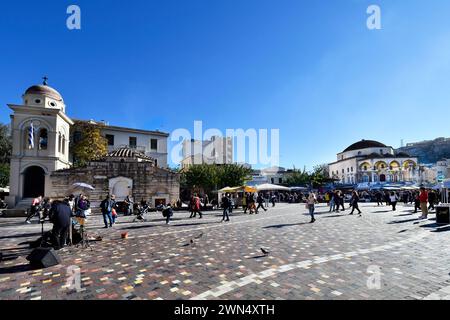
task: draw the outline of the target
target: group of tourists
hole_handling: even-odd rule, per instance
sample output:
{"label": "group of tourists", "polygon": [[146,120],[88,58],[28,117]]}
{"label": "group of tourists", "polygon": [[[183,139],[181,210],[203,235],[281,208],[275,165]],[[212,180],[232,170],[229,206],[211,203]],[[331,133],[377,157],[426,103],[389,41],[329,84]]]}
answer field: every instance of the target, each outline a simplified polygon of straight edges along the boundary
{"label": "group of tourists", "polygon": [[[363,197],[367,199],[368,194],[372,199],[376,200],[378,206],[386,205],[392,207],[392,211],[396,211],[398,202],[402,201],[406,206],[410,203],[414,203],[414,213],[416,213],[420,210],[422,214],[418,219],[427,219],[430,210],[434,210],[436,205],[439,203],[440,196],[439,192],[422,187],[419,191],[404,191],[400,192],[392,191],[376,191],[371,194],[365,193]],[[329,212],[336,212],[345,211],[345,200],[346,198],[343,192],[339,190],[335,190],[325,193],[324,199],[329,207]],[[357,211],[360,217],[362,213],[359,207],[361,197],[358,191],[353,190],[349,202],[349,206],[351,209],[350,215],[353,215]],[[319,202],[318,197],[314,192],[310,192],[305,201],[311,217],[311,224],[316,221],[314,217],[315,205]]]}

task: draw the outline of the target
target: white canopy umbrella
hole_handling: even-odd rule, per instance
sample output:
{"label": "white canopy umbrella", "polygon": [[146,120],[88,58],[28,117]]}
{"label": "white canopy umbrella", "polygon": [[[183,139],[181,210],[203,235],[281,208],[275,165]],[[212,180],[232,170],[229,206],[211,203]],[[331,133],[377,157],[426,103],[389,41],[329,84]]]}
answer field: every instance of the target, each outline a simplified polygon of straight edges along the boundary
{"label": "white canopy umbrella", "polygon": [[257,191],[290,191],[290,188],[282,186],[271,184],[264,184],[256,186]]}
{"label": "white canopy umbrella", "polygon": [[83,192],[92,191],[96,189],[92,186],[86,183],[85,183],[77,182],[79,183],[74,183],[69,190],[70,191],[74,192],[77,191],[81,191]]}

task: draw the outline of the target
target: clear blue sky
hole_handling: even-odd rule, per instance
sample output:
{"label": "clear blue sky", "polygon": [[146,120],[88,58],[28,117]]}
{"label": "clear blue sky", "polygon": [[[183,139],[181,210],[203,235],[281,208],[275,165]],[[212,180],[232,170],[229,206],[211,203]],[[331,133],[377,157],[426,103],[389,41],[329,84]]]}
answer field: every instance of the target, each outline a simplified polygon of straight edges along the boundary
{"label": "clear blue sky", "polygon": [[[28,86],[40,82],[43,75],[49,75],[50,84],[64,95],[70,117],[108,120],[111,124],[162,130],[169,132],[177,128],[193,129],[193,120],[202,120],[207,128],[279,128],[281,136],[281,165],[303,167],[333,161],[337,152],[359,139],[375,139],[398,148],[401,138],[408,142],[450,135],[450,0],[404,0],[388,1],[370,0],[309,1],[291,0],[133,0],[9,1],[0,3],[0,122],[8,122],[10,113],[5,104],[20,102],[20,96]],[[66,27],[66,7],[77,3],[82,9],[82,31],[69,31]],[[382,10],[382,31],[371,31],[366,28],[366,9],[371,4],[379,4]]]}

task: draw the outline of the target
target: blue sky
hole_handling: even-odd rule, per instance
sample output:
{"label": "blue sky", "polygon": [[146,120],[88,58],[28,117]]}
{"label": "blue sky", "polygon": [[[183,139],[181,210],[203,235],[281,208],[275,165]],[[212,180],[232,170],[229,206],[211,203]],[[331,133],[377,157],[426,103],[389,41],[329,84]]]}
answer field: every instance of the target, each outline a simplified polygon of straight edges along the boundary
{"label": "blue sky", "polygon": [[[450,112],[450,2],[446,0],[370,0],[309,1],[293,0],[128,0],[17,1],[2,1],[0,9],[0,122],[9,122],[7,103],[18,103],[24,90],[31,85],[40,82],[43,75],[49,75],[51,85],[63,94],[69,115],[76,118],[107,120],[112,124],[171,132],[178,127],[193,130],[193,120],[203,120],[205,128],[280,129],[281,166],[307,167],[335,160],[335,154],[357,140],[375,139],[398,148],[401,139],[410,142],[450,135],[448,127]],[[66,28],[66,9],[71,4],[80,5],[82,12],[82,31],[71,31]],[[382,30],[369,31],[366,26],[366,8],[372,4],[380,5],[382,12]]]}

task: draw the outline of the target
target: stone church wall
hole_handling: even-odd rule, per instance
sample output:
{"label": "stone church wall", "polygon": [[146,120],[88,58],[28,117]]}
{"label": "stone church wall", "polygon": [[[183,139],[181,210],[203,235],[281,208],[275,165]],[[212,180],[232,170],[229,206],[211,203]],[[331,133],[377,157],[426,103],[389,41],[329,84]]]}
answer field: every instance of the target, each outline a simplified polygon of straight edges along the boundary
{"label": "stone church wall", "polygon": [[86,167],[80,168],[73,168],[64,170],[56,171],[51,174],[51,199],[61,199],[67,196],[71,186],[75,183],[80,182],[90,184],[96,189],[89,192],[89,198],[93,206],[97,206],[106,196],[112,192],[109,188],[109,181],[114,178],[121,177],[130,178],[133,182],[132,191],[132,195],[137,202],[143,199],[150,201],[160,196],[164,198],[167,194],[169,203],[175,203],[179,199],[180,181],[179,174],[153,166],[146,162],[117,162],[107,161],[105,162],[91,162]]}

